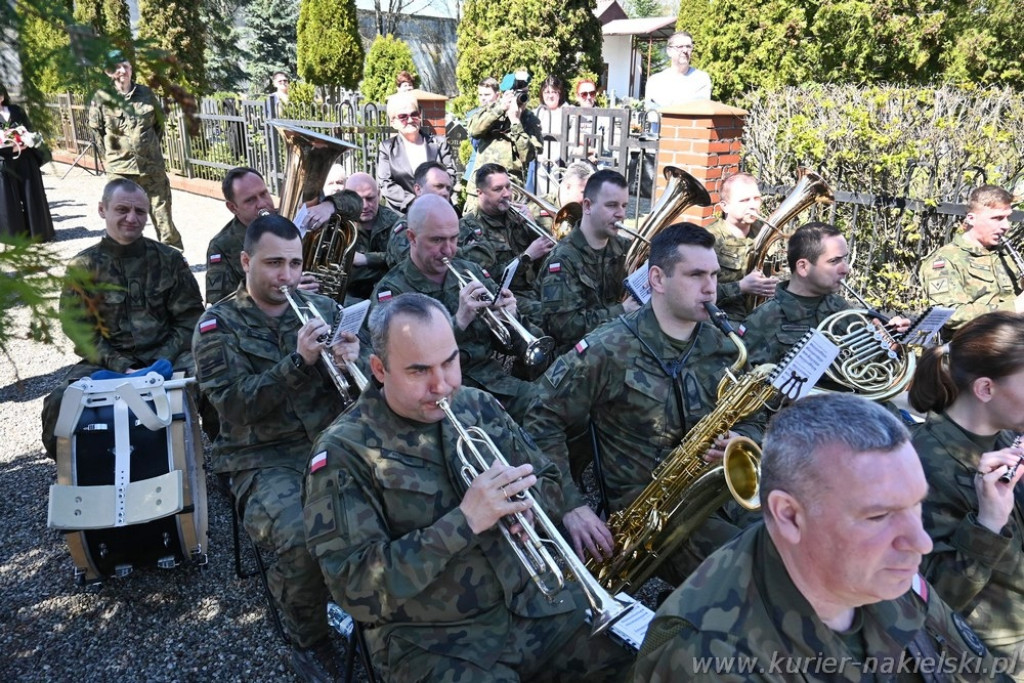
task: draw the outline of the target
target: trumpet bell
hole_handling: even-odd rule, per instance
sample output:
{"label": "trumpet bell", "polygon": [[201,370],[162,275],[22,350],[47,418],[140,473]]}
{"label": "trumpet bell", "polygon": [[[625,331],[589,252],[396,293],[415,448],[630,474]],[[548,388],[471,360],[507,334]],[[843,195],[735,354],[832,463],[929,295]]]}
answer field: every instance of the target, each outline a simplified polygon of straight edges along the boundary
{"label": "trumpet bell", "polygon": [[726,483],[730,492],[735,500],[745,509],[753,511],[759,510],[761,506],[760,495],[760,470],[761,450],[754,441],[746,437],[738,437],[731,440],[725,451],[723,458],[723,465]]}

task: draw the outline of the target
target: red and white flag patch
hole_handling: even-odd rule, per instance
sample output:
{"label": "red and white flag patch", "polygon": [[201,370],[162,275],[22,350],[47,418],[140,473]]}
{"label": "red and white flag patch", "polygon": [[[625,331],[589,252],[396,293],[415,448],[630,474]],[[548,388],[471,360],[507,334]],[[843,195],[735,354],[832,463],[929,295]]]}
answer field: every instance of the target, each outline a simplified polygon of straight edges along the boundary
{"label": "red and white flag patch", "polygon": [[944,260],[940,259],[933,261],[932,268],[935,269],[943,269],[946,265]]}
{"label": "red and white flag patch", "polygon": [[549,264],[548,269],[549,273],[559,273],[561,270],[561,266],[560,262],[559,262]]}
{"label": "red and white flag patch", "polygon": [[222,254],[211,254],[209,258],[209,263],[214,264],[222,262]]}
{"label": "red and white flag patch", "polygon": [[218,323],[216,318],[210,318],[199,323],[199,330],[202,335],[206,333],[217,329]]}
{"label": "red and white flag patch", "polygon": [[310,465],[310,472],[311,474],[316,472],[327,464],[327,451],[323,450],[312,457]]}
{"label": "red and white flag patch", "polygon": [[914,575],[912,582],[912,588],[914,592],[918,594],[926,604],[928,601],[928,596],[929,592],[927,583],[920,573]]}
{"label": "red and white flag patch", "polygon": [[378,293],[378,302],[384,302],[390,300],[392,297],[392,293],[389,289]]}
{"label": "red and white flag patch", "polygon": [[578,354],[582,354],[589,346],[588,342],[584,339],[581,339],[574,347],[574,348]]}

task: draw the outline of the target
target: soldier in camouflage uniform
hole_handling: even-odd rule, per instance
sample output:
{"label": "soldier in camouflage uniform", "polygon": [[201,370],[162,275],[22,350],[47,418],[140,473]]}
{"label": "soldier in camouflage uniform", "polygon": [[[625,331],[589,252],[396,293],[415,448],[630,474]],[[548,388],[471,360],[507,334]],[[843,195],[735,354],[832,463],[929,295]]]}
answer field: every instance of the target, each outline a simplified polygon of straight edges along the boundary
{"label": "soldier in camouflage uniform", "polygon": [[[563,522],[581,555],[584,548],[592,556],[608,556],[614,544],[610,532],[588,506],[572,478],[566,442],[593,424],[603,469],[608,508],[613,512],[627,507],[651,480],[651,472],[699,420],[712,412],[717,401],[716,389],[727,368],[736,361],[738,354],[735,344],[710,323],[703,303],[714,302],[718,264],[712,248],[714,239],[707,231],[687,222],[667,227],[652,240],[650,262],[651,301],[638,310],[608,322],[585,336],[572,351],[558,358],[539,382],[536,398],[523,425],[562,472],[566,508]],[[734,525],[712,518],[699,534],[661,566],[660,575],[675,586],[711,551],[739,532]],[[759,412],[736,423],[734,431],[759,441],[765,417]],[[731,435],[720,437],[704,457],[712,460],[720,458]]]}
{"label": "soldier in camouflage uniform", "polygon": [[[577,583],[570,581],[549,600],[540,593],[498,528],[509,514],[526,513],[533,504],[515,497],[525,489],[547,511],[562,506],[558,472],[490,395],[461,385],[459,353],[448,312],[435,300],[421,294],[403,294],[376,308],[370,316],[374,350],[370,365],[378,382],[316,440],[306,480],[305,522],[309,548],[319,562],[335,600],[358,621],[363,622],[371,656],[383,681],[460,681],[621,680],[632,657],[604,636],[590,638],[584,619],[585,599]],[[491,438],[508,464],[480,465],[467,490],[456,454],[459,435],[436,402],[446,398],[462,426],[480,428]]]}
{"label": "soldier in camouflage uniform", "polygon": [[[426,194],[434,194],[442,197],[450,201],[453,189],[453,183],[444,166],[436,161],[427,161],[415,168],[413,189],[416,197]],[[393,268],[407,256],[409,249],[408,237],[405,231],[408,225],[407,218],[403,216],[394,224],[389,237],[386,252],[386,262],[388,269]]]}
{"label": "soldier in camouflage uniform", "polygon": [[[467,132],[475,143],[475,168],[478,172],[485,164],[496,164],[501,166],[524,187],[528,168],[543,148],[543,132],[539,118],[526,107],[526,102],[518,103],[515,92],[510,89],[504,91],[496,101],[480,107],[467,122]],[[473,211],[481,179],[477,172],[468,178],[466,214]]]}
{"label": "soldier in camouflage uniform", "polygon": [[106,172],[112,179],[123,178],[129,179],[142,186],[151,200],[150,215],[160,241],[181,250],[183,249],[181,237],[173,223],[171,212],[171,190],[160,145],[164,122],[164,113],[158,100],[149,88],[133,82],[131,65],[118,49],[108,54],[108,67],[105,72],[113,81],[116,95],[100,89],[94,96],[89,109],[89,126],[95,133],[95,141],[104,160]]}
{"label": "soldier in camouflage uniform", "polygon": [[765,436],[762,464],[761,497],[765,520],[714,554],[660,606],[648,629],[631,678],[638,683],[664,683],[681,680],[750,681],[957,681],[1006,680],[992,672],[1000,663],[961,617],[953,612],[917,572],[920,559],[933,546],[921,523],[920,504],[928,489],[921,466],[904,427],[881,407],[851,395],[826,395],[804,399],[783,410],[772,421]]}
{"label": "soldier in camouflage uniform", "polygon": [[630,240],[618,235],[617,223],[625,218],[628,196],[626,179],[616,171],[602,170],[591,176],[587,183],[582,204],[583,214],[580,222],[551,252],[541,270],[537,287],[540,294],[542,326],[557,341],[556,353],[563,353],[599,324],[640,307],[632,297],[623,302],[624,288],[623,281],[626,276],[625,259]]}
{"label": "soldier in camouflage uniform", "polygon": [[[328,592],[318,566],[306,548],[302,522],[301,485],[313,439],[342,411],[342,400],[323,368],[321,335],[328,332],[338,310],[331,299],[304,292],[297,298],[310,301],[327,320],[312,318],[302,325],[280,290],[281,285],[297,286],[302,268],[302,244],[295,226],[283,217],[272,215],[257,218],[248,227],[241,262],[247,276],[234,295],[211,307],[201,318],[192,339],[200,388],[220,414],[221,432],[213,446],[212,471],[231,476],[231,489],[246,530],[254,540],[276,552],[277,562],[266,572],[269,585],[294,648],[292,662],[297,672],[314,680],[320,668],[335,675],[326,616]],[[336,364],[358,356],[358,343],[349,335],[346,342],[331,348]]]}
{"label": "soldier in camouflage uniform", "polygon": [[1015,490],[1024,473],[1024,467],[1017,468],[1007,482],[1000,478],[1020,462],[1024,449],[1014,445],[1014,437],[1024,429],[1024,317],[1006,312],[993,312],[980,315],[957,330],[946,346],[929,347],[922,352],[909,396],[911,406],[928,415],[925,422],[914,428],[912,440],[922,460],[929,487],[923,510],[924,524],[936,547],[925,559],[921,568],[940,596],[952,607],[958,610],[996,653],[1018,664],[1014,673],[1018,680],[1024,680],[1024,608],[1024,504]]}
{"label": "soldier in camouflage uniform", "polygon": [[964,220],[964,231],[956,234],[952,242],[938,249],[923,260],[919,268],[919,277],[928,299],[935,304],[956,309],[944,329],[947,335],[969,320],[987,311],[1000,310],[1024,313],[1024,296],[1021,285],[1022,273],[1015,267],[1005,249],[1000,248],[1001,239],[1010,227],[1009,217],[1012,212],[1012,196],[1004,189],[988,185],[974,189],[969,196],[967,213]]}
{"label": "soldier in camouflage uniform", "polygon": [[528,227],[523,219],[510,210],[511,193],[509,176],[504,168],[496,164],[481,165],[476,174],[479,191],[478,197],[479,203],[476,212],[465,214],[460,222],[460,256],[477,264],[498,279],[510,263],[517,258],[521,261],[509,288],[515,295],[532,306],[526,313],[531,316],[537,313],[535,283],[542,260],[554,247],[554,239],[539,236]]}
{"label": "soldier in camouflage uniform", "polygon": [[[404,292],[420,292],[440,301],[453,316],[456,324],[456,338],[459,344],[463,372],[471,385],[485,390],[496,396],[515,419],[521,421],[532,397],[532,384],[510,375],[494,356],[496,351],[510,352],[501,348],[480,312],[488,306],[488,300],[479,300],[486,292],[494,292],[497,288],[485,271],[469,261],[455,259],[459,230],[455,210],[448,201],[439,196],[425,195],[413,202],[408,213],[410,248],[409,256],[381,280],[371,297],[371,309]],[[446,257],[460,273],[470,272],[480,280],[461,287],[455,277],[442,262]],[[505,289],[497,305],[516,315],[516,299]]]}
{"label": "soldier in camouflage uniform", "polygon": [[722,217],[715,220],[707,229],[716,237],[715,251],[721,268],[717,296],[717,305],[734,321],[742,321],[751,311],[748,307],[746,295],[772,297],[779,278],[765,276],[761,271],[756,269],[746,273],[748,260],[758,231],[762,225],[758,217],[762,201],[761,193],[755,178],[749,174],[739,173],[727,178],[722,184],[720,191]]}
{"label": "soldier in camouflage uniform", "polygon": [[353,271],[349,279],[346,299],[368,299],[374,287],[388,270],[386,259],[387,245],[395,224],[401,216],[395,211],[379,204],[380,190],[375,179],[367,173],[355,173],[346,180],[346,189],[355,192],[362,200],[362,210],[356,224],[358,228],[353,265]]}
{"label": "soldier in camouflage uniform", "polygon": [[55,457],[56,442],[53,433],[65,389],[71,382],[103,369],[126,374],[148,367],[161,358],[169,360],[175,369],[190,375],[194,372],[190,344],[192,332],[203,308],[199,287],[180,251],[142,236],[149,208],[149,201],[144,190],[131,180],[115,179],[106,184],[98,212],[105,222],[106,233],[99,243],[74,256],[68,265],[89,274],[91,280],[102,288],[96,291],[66,290],[61,294],[60,307],[64,319],[81,318],[94,330],[91,339],[94,351],[76,350],[85,359],[72,367],[61,386],[46,398],[42,415],[44,445],[49,456]]}

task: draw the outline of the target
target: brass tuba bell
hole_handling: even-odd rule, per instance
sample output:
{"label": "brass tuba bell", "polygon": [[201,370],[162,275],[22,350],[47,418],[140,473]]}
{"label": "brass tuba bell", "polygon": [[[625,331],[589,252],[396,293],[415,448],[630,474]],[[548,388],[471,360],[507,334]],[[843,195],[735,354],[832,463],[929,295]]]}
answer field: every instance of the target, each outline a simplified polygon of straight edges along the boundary
{"label": "brass tuba bell", "polygon": [[[317,200],[331,167],[349,149],[359,149],[356,145],[325,134],[297,126],[292,122],[277,119],[269,121],[279,132],[286,144],[285,184],[281,192],[279,214],[292,220],[302,204]],[[314,275],[320,283],[320,293],[333,299],[340,304],[344,302],[358,235],[358,226],[342,216],[359,215],[363,201],[353,192],[346,190],[345,210],[336,212],[322,229],[307,232],[303,238],[303,271]]]}
{"label": "brass tuba bell", "polygon": [[668,184],[657,203],[643,222],[627,252],[626,261],[626,269],[629,274],[641,267],[648,258],[650,250],[649,245],[655,235],[670,224],[677,215],[693,205],[708,206],[712,203],[708,192],[701,182],[685,171],[677,167],[669,165],[663,169],[663,174]]}

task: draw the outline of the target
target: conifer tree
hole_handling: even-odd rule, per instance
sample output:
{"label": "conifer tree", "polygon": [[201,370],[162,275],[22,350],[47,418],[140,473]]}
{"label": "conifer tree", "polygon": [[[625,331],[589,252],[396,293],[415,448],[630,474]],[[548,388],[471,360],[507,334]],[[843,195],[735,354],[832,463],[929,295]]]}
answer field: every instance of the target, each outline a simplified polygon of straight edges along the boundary
{"label": "conifer tree", "polygon": [[358,30],[355,0],[301,0],[297,36],[297,53],[298,75],[313,85],[341,87],[355,89],[362,77],[365,53]]}
{"label": "conifer tree", "polygon": [[406,42],[389,34],[385,36],[378,36],[373,42],[367,55],[363,80],[360,86],[360,92],[368,102],[384,102],[387,97],[395,92],[396,86],[395,78],[400,71],[404,70],[415,74],[415,67],[411,49]]}

